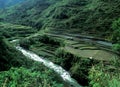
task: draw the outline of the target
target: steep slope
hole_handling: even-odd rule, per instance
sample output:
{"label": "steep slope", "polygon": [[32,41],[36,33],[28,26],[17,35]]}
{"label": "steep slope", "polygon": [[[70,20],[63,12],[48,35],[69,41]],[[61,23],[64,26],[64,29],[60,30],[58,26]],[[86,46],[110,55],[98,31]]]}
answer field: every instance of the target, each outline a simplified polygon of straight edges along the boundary
{"label": "steep slope", "polygon": [[[120,9],[119,8],[120,5],[119,0],[111,0],[113,1],[107,0],[60,0],[54,1],[56,0],[33,0],[31,1],[29,0],[25,2],[25,3],[17,5],[14,7],[7,8],[3,10],[0,11],[0,21],[9,22],[13,23],[12,25],[8,25],[13,27],[14,23],[17,24],[26,25],[26,26],[22,26],[23,27],[18,30],[18,28],[16,32],[23,30],[24,31],[26,27],[27,26],[33,26],[27,29],[32,31],[32,27],[36,27],[39,31],[40,29],[47,30],[47,34],[48,36],[49,34],[48,33],[52,33],[51,35],[60,34],[65,33],[70,33],[70,35],[76,34],[78,35],[82,34],[87,35],[91,35],[109,40],[111,40],[112,36],[114,37],[113,33],[112,32],[114,31],[111,27],[113,21],[119,18]],[[86,48],[83,43],[81,46],[84,48],[80,48],[81,52],[80,51],[76,51],[79,47],[81,42],[79,40],[77,43],[73,43],[75,50],[74,49],[73,51],[73,47],[67,48],[63,50],[57,50],[58,54],[55,54],[59,58],[55,57],[52,58],[52,55],[53,57],[55,52],[51,52],[57,48],[54,43],[58,43],[57,40],[53,40],[46,37],[41,38],[43,37],[38,38],[40,34],[38,33],[34,35],[32,36],[34,36],[30,41],[26,39],[24,40],[23,41],[21,46],[28,48],[42,56],[44,56],[48,58],[46,54],[51,57],[52,60],[60,64],[70,72],[74,78],[80,82],[81,84],[88,85],[92,87],[97,85],[97,87],[102,87],[110,85],[110,83],[116,83],[111,85],[113,86],[119,83],[119,61],[115,59],[115,60],[111,62],[105,61],[104,63],[104,61],[100,63],[96,61],[94,61],[93,57],[88,58],[84,60],[76,55],[77,54],[81,53],[86,56],[85,50]],[[7,49],[9,50],[3,49],[1,48],[5,46],[1,44],[0,50],[4,50],[6,51],[1,52],[2,59],[4,59],[5,63],[3,62],[5,66],[3,66],[9,68],[12,66],[13,62],[11,64],[11,58],[15,58],[10,56],[15,54],[14,50],[11,54],[11,50]],[[115,36],[116,39],[120,41],[119,37],[120,33],[118,29],[117,31],[116,29],[117,33]],[[108,60],[110,59],[107,55],[104,59]],[[99,59],[100,59],[102,54],[106,55],[103,53],[99,55]],[[72,39],[74,38],[68,37],[71,41],[74,40]],[[11,55],[9,56],[2,56],[5,54]],[[6,66],[7,63],[9,63],[10,67]],[[119,21],[114,25],[119,25]],[[12,33],[17,29],[12,29]],[[31,48],[29,48],[29,44],[30,46],[32,41],[32,44]],[[38,42],[36,41],[36,35],[38,39]],[[5,33],[10,30],[8,28]],[[40,40],[44,40],[41,44]],[[91,50],[90,50],[89,50],[89,54],[91,54]],[[114,26],[115,29],[119,27]],[[43,43],[43,42],[45,42],[45,48]],[[2,35],[7,36],[4,33]],[[65,42],[72,43],[67,40],[68,41]],[[91,45],[88,49],[91,49]],[[95,53],[95,56],[99,54]],[[0,43],[5,42],[4,40]],[[14,34],[16,38],[16,33]],[[95,50],[94,47],[92,50]],[[33,68],[32,64],[30,63],[32,67]],[[75,46],[78,44],[79,46]],[[7,48],[9,48],[8,44]],[[35,70],[39,70],[37,69],[35,68]],[[45,79],[48,78],[47,76]],[[17,61],[16,58],[15,61]],[[19,37],[19,32],[18,35]],[[21,37],[21,32],[20,35]],[[10,62],[7,61],[9,60]]]}
{"label": "steep slope", "polygon": [[63,87],[63,83],[57,75],[51,70],[47,68],[41,64],[37,62],[32,61],[32,60],[27,58],[22,55],[22,53],[17,50],[10,45],[4,38],[0,37],[0,87],[6,86],[11,87],[34,87],[32,86],[39,87],[57,87],[55,86]]}
{"label": "steep slope", "polygon": [[25,65],[26,60],[24,56],[21,56],[23,55],[19,52],[15,50],[17,49],[15,49],[10,45],[1,37],[0,38],[0,51],[1,49],[0,54],[0,71],[7,70],[12,67],[14,66],[17,67],[24,65]]}
{"label": "steep slope", "polygon": [[14,23],[18,23],[24,25],[35,26],[33,27],[41,28],[42,24],[41,23],[37,24],[36,25],[37,19],[41,17],[40,14],[51,5],[59,1],[60,0],[34,0],[30,1],[32,0],[27,0],[26,2],[22,4],[18,4],[17,6],[5,9],[0,11],[1,15],[0,14],[0,18],[5,20],[6,21]]}
{"label": "steep slope", "polygon": [[108,39],[112,31],[111,26],[112,22],[118,18],[120,17],[119,15],[120,11],[119,7],[120,5],[120,1],[118,0],[111,0],[113,1],[105,0],[64,0],[60,1],[60,0],[55,1],[53,0],[33,0],[35,1],[27,2],[15,8],[12,8],[12,12],[11,9],[7,9],[0,12],[2,14],[0,17],[1,18],[3,17],[5,21],[16,23],[19,23],[24,25],[28,25],[39,28],[46,29],[51,29],[51,31],[62,31],[66,32],[73,33],[92,35],[96,36],[101,37],[101,36]]}
{"label": "steep slope", "polygon": [[112,31],[111,26],[112,22],[116,19],[120,17],[119,15],[120,11],[119,6],[120,6],[119,2],[120,2],[119,0],[105,1],[107,0],[76,0],[72,2],[72,0],[63,0],[66,2],[60,2],[62,3],[58,5],[54,5],[56,6],[52,8],[46,10],[43,14],[44,20],[46,17],[46,20],[44,22],[44,28],[51,28],[49,27],[55,28],[55,31],[64,31],[72,33],[76,33],[80,34],[81,33],[86,35],[87,34],[98,35],[99,37],[104,36],[102,37],[108,36],[110,35]]}

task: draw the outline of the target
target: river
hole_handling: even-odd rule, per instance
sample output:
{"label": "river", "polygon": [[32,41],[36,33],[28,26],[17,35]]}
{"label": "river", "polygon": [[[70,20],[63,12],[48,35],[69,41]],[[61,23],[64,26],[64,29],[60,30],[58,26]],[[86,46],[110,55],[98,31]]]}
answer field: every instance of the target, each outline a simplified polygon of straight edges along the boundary
{"label": "river", "polygon": [[[69,73],[60,66],[55,64],[54,63],[50,61],[45,59],[46,58],[41,57],[34,53],[28,50],[26,50],[19,46],[18,46],[15,48],[23,53],[23,55],[24,55],[29,58],[35,61],[37,61],[41,63],[47,67],[53,70],[62,77],[63,81],[69,84],[70,86],[68,87],[82,87],[78,82],[71,77]],[[96,41],[97,44],[101,44],[105,46],[106,46],[106,45],[110,47],[113,45],[110,43],[108,43],[104,41]],[[89,42],[92,40],[90,39],[83,38],[83,41],[87,41]],[[19,41],[17,40],[12,40],[11,42],[13,43]],[[68,37],[70,36],[66,37],[67,38],[74,38],[72,37]]]}
{"label": "river", "polygon": [[[82,87],[82,86],[78,84],[78,82],[71,77],[69,73],[60,66],[55,64],[54,63],[50,61],[45,59],[46,58],[41,57],[30,51],[26,50],[19,46],[18,46],[15,48],[23,53],[23,55],[24,55],[29,58],[35,61],[37,61],[41,63],[47,67],[53,70],[62,77],[63,81],[66,81],[64,82],[69,84],[69,87]],[[13,43],[15,41],[14,39]]]}

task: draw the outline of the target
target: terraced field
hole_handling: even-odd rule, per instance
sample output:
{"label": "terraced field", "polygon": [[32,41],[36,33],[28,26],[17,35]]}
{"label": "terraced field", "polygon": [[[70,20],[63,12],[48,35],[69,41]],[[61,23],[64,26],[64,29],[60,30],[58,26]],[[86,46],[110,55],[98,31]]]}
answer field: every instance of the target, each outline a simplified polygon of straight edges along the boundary
{"label": "terraced field", "polygon": [[9,38],[13,39],[11,38],[15,39],[16,38],[27,37],[32,34],[36,32],[37,32],[37,30],[33,28],[28,26],[18,25],[8,23],[4,23],[0,22],[0,32],[3,32],[1,33],[0,34],[1,34],[7,38]]}
{"label": "terraced field", "polygon": [[[44,32],[44,34],[42,33],[43,34],[38,33],[27,38],[27,39],[31,39],[31,37],[34,41],[35,39],[35,43],[31,44],[29,50],[44,58],[49,60],[61,66],[65,69],[70,72],[72,77],[77,80],[80,84],[84,85],[88,84],[88,73],[92,66],[95,65],[100,64],[98,63],[103,62],[106,68],[108,68],[112,70],[116,69],[112,64],[111,66],[111,62],[118,58],[117,54],[113,53],[111,48],[111,44],[109,42],[92,39],[83,37],[82,38],[73,36],[71,34],[71,36],[63,34],[59,34],[47,33]],[[56,45],[56,44],[55,40],[56,41],[63,43],[65,43],[62,45]],[[97,43],[98,41],[103,43]],[[105,47],[107,48],[104,48]]]}
{"label": "terraced field", "polygon": [[53,57],[55,55],[54,52],[56,48],[55,47],[47,46],[44,44],[40,43],[38,44],[32,45],[30,49],[34,52],[41,56],[46,58]]}
{"label": "terraced field", "polygon": [[[66,45],[61,49],[65,49],[64,50],[80,57],[91,58],[93,58],[99,60],[107,60],[105,61],[112,60],[115,56],[116,58],[116,53],[115,55],[111,49],[112,45],[112,44],[108,42],[110,41],[105,41],[104,39],[100,38],[96,38],[89,36],[80,35],[76,33],[77,34],[70,34],[69,30],[67,29],[65,30],[68,30],[67,33],[62,30],[64,29],[58,29],[58,31],[54,31],[54,29],[50,29],[53,31],[49,31],[49,33],[46,32],[46,36],[47,35],[53,38],[65,40],[64,41]],[[32,28],[32,27],[20,25],[17,25],[8,23],[4,23],[0,22],[0,29],[3,33],[2,32],[3,36],[4,36],[11,40],[12,39],[20,38],[25,37],[30,38],[39,36],[39,33],[35,34],[37,31],[37,29]],[[51,45],[53,44],[36,43],[37,44],[33,44],[30,49],[41,56],[49,58],[50,57],[54,57],[56,49],[60,48],[58,47],[60,46]]]}
{"label": "terraced field", "polygon": [[[72,36],[71,34],[71,36],[66,34],[65,36],[65,34],[61,34],[60,36],[60,34],[50,33],[44,33],[47,35],[51,38],[60,39],[64,41],[65,44],[66,45],[60,48],[64,49],[66,51],[78,56],[78,57],[87,58],[98,60],[109,61],[113,60],[115,57],[119,57],[116,55],[117,54],[113,52],[111,46],[112,48],[112,44],[106,41],[106,43],[103,39],[103,41],[99,41],[102,39],[98,39],[98,40],[92,37],[81,37],[83,36],[79,37],[74,35]],[[46,44],[42,43],[39,41],[38,43],[34,44],[30,47],[30,51],[31,50],[36,53],[40,55],[41,56],[48,58],[54,57],[55,55],[56,50],[59,48],[59,46],[51,44]],[[37,33],[36,36],[34,37],[37,37]],[[39,34],[38,35],[40,38]],[[102,43],[99,43],[100,42]]]}
{"label": "terraced field", "polygon": [[[117,58],[117,55],[113,53],[111,49],[111,45],[107,44],[106,43],[105,45],[101,43],[102,44],[97,44],[97,43],[93,41],[92,43],[92,41],[88,39],[87,41],[83,39],[70,36],[65,35],[51,34],[47,34],[50,36],[56,38],[54,37],[58,38],[62,38],[66,39],[65,42],[67,45],[64,47],[62,48],[65,50],[68,52],[69,52],[80,57],[91,58],[98,60],[102,60],[107,61],[114,59],[116,56]],[[106,45],[106,48],[103,49],[103,45],[104,46]]]}

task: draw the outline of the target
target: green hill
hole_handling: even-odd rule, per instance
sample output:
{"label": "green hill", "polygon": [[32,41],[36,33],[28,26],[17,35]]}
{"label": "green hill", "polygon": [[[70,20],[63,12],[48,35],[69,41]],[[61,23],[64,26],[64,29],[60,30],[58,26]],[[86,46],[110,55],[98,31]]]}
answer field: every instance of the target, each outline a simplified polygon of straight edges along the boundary
{"label": "green hill", "polygon": [[73,0],[56,0],[58,1],[50,0],[33,0],[35,1],[30,1],[18,6],[9,8],[10,9],[2,10],[0,12],[1,16],[0,17],[2,19],[4,19],[4,21],[15,23],[18,23],[23,25],[27,25],[41,29],[51,29],[51,31],[56,31],[54,32],[61,31],[72,33],[85,34],[90,35],[107,38],[107,39],[110,38],[111,34],[113,31],[111,27],[113,21],[119,18],[120,9],[119,8],[119,0],[115,1],[117,0],[108,1],[110,0]]}
{"label": "green hill", "polygon": [[[43,66],[36,63],[31,60],[24,58],[24,56],[13,48],[6,40],[20,39],[20,46],[25,48],[34,52],[40,56],[44,57],[61,66],[70,72],[71,76],[77,80],[80,84],[84,86],[95,87],[119,87],[120,78],[120,71],[119,66],[120,68],[120,62],[118,56],[115,56],[111,53],[116,52],[120,53],[120,0],[26,0],[25,2],[16,4],[4,9],[0,9],[0,36],[4,36],[4,38],[0,38],[0,72],[0,81],[3,85],[0,84],[2,86],[7,83],[6,87],[12,84],[15,87],[18,83],[21,87],[23,86],[30,87],[28,86],[43,87],[63,87],[63,83],[57,79],[55,74],[50,70],[49,70]],[[24,78],[23,83],[27,80],[28,81],[22,85],[20,80]],[[110,49],[105,44],[110,41]],[[103,43],[104,47],[99,45],[96,42]],[[112,42],[115,44],[112,46]],[[19,76],[18,73],[22,73]],[[23,77],[23,78],[19,78],[17,77]],[[17,76],[14,75],[17,73]],[[9,77],[6,76],[9,75]],[[12,82],[11,80],[12,77]]]}

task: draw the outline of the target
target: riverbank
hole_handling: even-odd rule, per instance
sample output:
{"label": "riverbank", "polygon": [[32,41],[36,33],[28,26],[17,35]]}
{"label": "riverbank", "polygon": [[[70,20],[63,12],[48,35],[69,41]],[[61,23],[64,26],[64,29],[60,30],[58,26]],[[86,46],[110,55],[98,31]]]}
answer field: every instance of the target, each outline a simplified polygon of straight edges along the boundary
{"label": "riverbank", "polygon": [[[89,73],[94,65],[95,66],[101,67],[99,66],[104,65],[104,70],[114,69],[117,70],[116,66],[114,66],[112,62],[117,59],[114,57],[116,57],[114,53],[112,54],[111,52],[104,50],[98,48],[98,47],[82,42],[78,41],[74,41],[73,39],[67,37],[67,39],[63,37],[55,37],[48,35],[40,35],[40,34],[37,36],[29,38],[29,41],[25,40],[24,44],[30,45],[26,48],[34,52],[40,56],[42,56],[47,59],[61,66],[67,70],[68,71],[69,71],[73,78],[75,78],[78,82],[84,86],[88,86],[89,84]],[[27,46],[22,44],[24,48],[25,46]]]}
{"label": "riverbank", "polygon": [[53,70],[62,77],[62,78],[66,83],[70,84],[69,87],[83,87],[79,85],[75,80],[71,78],[70,74],[61,67],[57,65],[56,65],[50,61],[38,56],[38,55],[35,54],[29,51],[27,51],[22,48],[18,46],[15,48],[20,51],[27,57],[29,57],[29,58],[41,63],[47,67]]}

